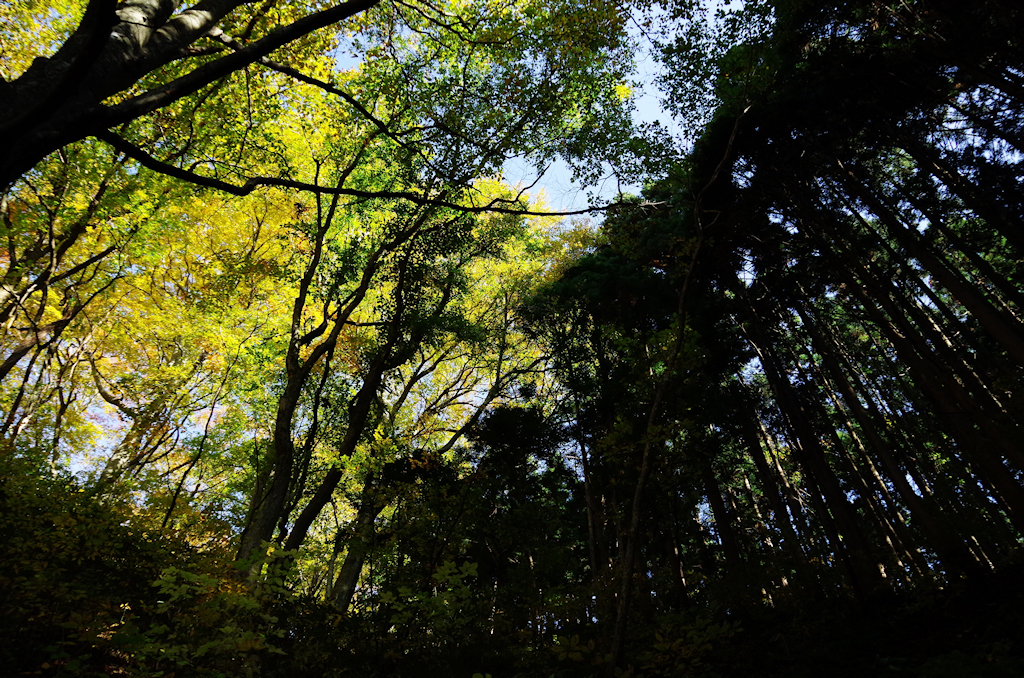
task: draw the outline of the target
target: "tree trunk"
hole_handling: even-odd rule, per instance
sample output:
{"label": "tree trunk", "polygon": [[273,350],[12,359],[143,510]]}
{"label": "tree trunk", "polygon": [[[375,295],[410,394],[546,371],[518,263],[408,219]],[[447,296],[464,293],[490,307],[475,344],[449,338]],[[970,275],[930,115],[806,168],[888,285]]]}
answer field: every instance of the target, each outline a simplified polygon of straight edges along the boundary
{"label": "tree trunk", "polygon": [[368,477],[361,494],[360,505],[353,526],[352,534],[348,541],[346,555],[338,576],[335,581],[331,593],[334,604],[342,611],[347,611],[355,592],[365,560],[372,546],[373,523],[386,505],[377,498],[373,482]]}
{"label": "tree trunk", "polygon": [[844,537],[840,538],[837,531],[833,538],[837,553],[847,565],[852,586],[862,596],[868,595],[882,580],[881,572],[856,518],[855,512],[841,489],[835,476],[826,462],[825,453],[811,424],[811,418],[807,409],[800,401],[788,379],[783,372],[770,344],[759,336],[756,327],[765,323],[765,318],[749,305],[752,321],[752,331],[747,331],[747,338],[758,354],[778,402],[798,440],[794,450],[809,479],[820,489],[825,500],[822,518],[824,526],[829,527],[825,513],[831,513]]}
{"label": "tree trunk", "polygon": [[[860,425],[860,429],[867,436],[873,450],[879,457],[900,497],[940,559],[950,570],[976,576],[980,574],[977,561],[971,556],[962,539],[947,530],[945,522],[935,506],[925,498],[915,493],[906,479],[907,475],[890,452],[889,446],[880,436],[875,425],[834,356],[831,347],[823,345],[819,351],[837,389]],[[825,341],[818,335],[820,341]]]}

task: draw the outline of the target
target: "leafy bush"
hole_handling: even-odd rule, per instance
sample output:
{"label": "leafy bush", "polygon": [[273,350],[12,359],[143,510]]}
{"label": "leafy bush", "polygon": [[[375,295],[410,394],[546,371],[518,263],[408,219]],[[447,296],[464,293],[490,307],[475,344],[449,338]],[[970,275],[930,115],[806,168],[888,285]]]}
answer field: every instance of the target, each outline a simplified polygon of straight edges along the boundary
{"label": "leafy bush", "polygon": [[284,591],[270,579],[252,585],[223,552],[201,552],[183,539],[157,532],[125,502],[103,501],[83,489],[73,478],[54,476],[15,459],[6,459],[0,479],[0,638],[0,662],[12,675],[104,676],[119,672],[139,676],[165,676],[173,673],[203,676],[255,675],[266,655],[281,651],[272,642],[283,635],[271,610]]}

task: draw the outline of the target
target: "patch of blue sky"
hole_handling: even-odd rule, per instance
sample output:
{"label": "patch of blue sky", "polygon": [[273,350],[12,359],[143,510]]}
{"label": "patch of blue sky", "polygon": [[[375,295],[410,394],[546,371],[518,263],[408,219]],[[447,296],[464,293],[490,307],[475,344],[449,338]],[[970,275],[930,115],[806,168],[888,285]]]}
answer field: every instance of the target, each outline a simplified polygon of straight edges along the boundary
{"label": "patch of blue sky", "polygon": [[[586,184],[576,180],[568,163],[559,160],[552,163],[541,172],[525,158],[513,158],[504,164],[505,180],[514,185],[532,186],[531,196],[543,196],[548,209],[558,212],[582,210],[613,201],[621,194],[641,195],[643,187],[640,183],[620,178],[614,168],[609,165],[602,167],[601,176],[596,183]],[[651,38],[640,29],[638,22],[631,22],[629,32],[636,44],[635,69],[630,86],[632,91],[633,121],[637,127],[656,125],[660,127],[659,135],[681,145],[684,131],[672,113],[667,110],[657,82],[664,69],[658,58],[658,50]]]}

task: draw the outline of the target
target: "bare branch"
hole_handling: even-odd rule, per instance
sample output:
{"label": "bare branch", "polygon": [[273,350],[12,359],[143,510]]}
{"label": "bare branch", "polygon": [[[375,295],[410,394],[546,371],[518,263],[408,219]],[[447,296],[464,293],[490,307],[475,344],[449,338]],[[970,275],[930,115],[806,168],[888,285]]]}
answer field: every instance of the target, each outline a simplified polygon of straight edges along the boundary
{"label": "bare branch", "polygon": [[239,196],[245,196],[264,186],[287,188],[324,195],[336,195],[372,199],[402,199],[417,205],[445,208],[467,213],[491,213],[530,216],[554,217],[580,215],[610,210],[619,207],[620,202],[578,210],[560,212],[545,212],[504,206],[518,204],[516,200],[496,198],[484,205],[467,205],[434,198],[410,191],[370,191],[339,186],[333,187],[274,177],[251,177],[242,185],[233,184],[219,179],[204,176],[169,164],[155,158],[139,147],[110,131],[98,131],[94,136],[153,171],[197,185],[215,189]]}

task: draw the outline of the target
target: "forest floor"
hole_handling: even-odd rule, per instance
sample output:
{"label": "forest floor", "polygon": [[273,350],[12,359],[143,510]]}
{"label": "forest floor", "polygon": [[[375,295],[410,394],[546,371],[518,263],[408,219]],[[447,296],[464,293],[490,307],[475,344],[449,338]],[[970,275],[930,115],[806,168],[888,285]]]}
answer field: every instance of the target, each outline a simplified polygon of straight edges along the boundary
{"label": "forest floor", "polygon": [[1024,562],[1004,568],[983,585],[960,584],[939,589],[876,600],[870,606],[828,606],[791,611],[766,609],[745,613],[740,623],[743,630],[705,659],[705,675],[726,678],[823,678],[913,677],[918,678],[1019,678],[1024,676]]}

